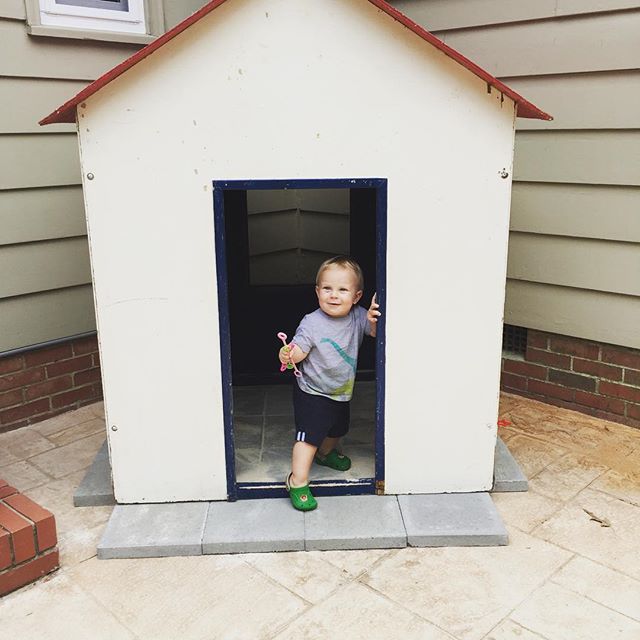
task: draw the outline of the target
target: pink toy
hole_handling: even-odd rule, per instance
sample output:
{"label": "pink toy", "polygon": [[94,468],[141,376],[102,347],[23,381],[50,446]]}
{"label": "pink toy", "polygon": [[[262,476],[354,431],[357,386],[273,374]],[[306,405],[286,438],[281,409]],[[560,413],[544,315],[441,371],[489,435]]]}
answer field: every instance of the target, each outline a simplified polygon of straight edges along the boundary
{"label": "pink toy", "polygon": [[[302,377],[302,373],[298,369],[295,363],[290,360],[288,364],[282,363],[279,371],[283,372],[288,369],[293,369],[295,377]],[[287,345],[287,335],[283,332],[278,332],[277,337],[283,342],[287,355],[295,347],[294,343]]]}

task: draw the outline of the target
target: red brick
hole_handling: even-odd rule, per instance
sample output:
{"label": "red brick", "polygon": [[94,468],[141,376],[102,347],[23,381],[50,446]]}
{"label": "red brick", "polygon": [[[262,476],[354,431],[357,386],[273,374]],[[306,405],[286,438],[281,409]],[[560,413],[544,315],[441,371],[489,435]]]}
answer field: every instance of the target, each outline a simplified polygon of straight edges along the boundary
{"label": "red brick", "polygon": [[597,360],[599,356],[600,346],[578,338],[574,338],[566,336],[552,336],[550,340],[550,350],[556,352],[580,357],[588,359]]}
{"label": "red brick", "polygon": [[624,399],[631,402],[640,403],[640,389],[628,386],[625,386],[607,381],[601,380],[598,389],[599,393],[606,395]]}
{"label": "red brick", "polygon": [[24,360],[22,354],[17,356],[12,356],[8,357],[0,358],[0,375],[4,374],[18,371],[24,369]]}
{"label": "red brick", "polygon": [[528,382],[528,391],[532,393],[553,398],[556,398],[567,401],[573,401],[575,392],[574,389],[560,386],[541,381],[531,379]]}
{"label": "red brick", "polygon": [[573,358],[573,370],[577,372],[584,373],[611,380],[618,381],[622,380],[622,368],[588,360],[577,358]]}
{"label": "red brick", "polygon": [[547,365],[560,369],[570,370],[571,359],[569,355],[558,354],[528,347],[526,353],[526,359],[527,361],[539,363]]}
{"label": "red brick", "polygon": [[581,375],[564,371],[560,371],[553,369],[549,369],[549,381],[568,387],[576,389],[580,389],[586,391],[596,391],[596,378]]}
{"label": "red brick", "polygon": [[15,422],[22,419],[31,417],[48,411],[50,407],[50,403],[49,398],[43,398],[33,402],[27,403],[20,406],[4,410],[5,411],[0,412],[0,423],[7,424]]}
{"label": "red brick", "polygon": [[15,389],[5,393],[0,394],[0,408],[4,408],[18,404],[21,404],[23,401],[23,393],[22,389]]}
{"label": "red brick", "polygon": [[0,487],[0,499],[13,495],[17,493],[17,489],[14,487],[10,485],[5,483],[4,486]]}
{"label": "red brick", "polygon": [[547,376],[547,368],[542,366],[518,360],[508,359],[504,359],[504,370],[512,373],[542,380],[545,380]]}
{"label": "red brick", "polygon": [[36,552],[34,538],[34,531],[31,522],[16,513],[3,504],[0,504],[0,526],[11,534],[11,539],[14,563],[18,564],[27,560],[35,556]]}
{"label": "red brick", "polygon": [[5,499],[4,502],[16,511],[33,522],[36,530],[37,550],[41,552],[55,546],[57,542],[56,528],[54,516],[51,512],[43,508],[22,494],[16,494]]}
{"label": "red brick", "polygon": [[100,365],[100,357],[98,352],[95,352],[93,355],[93,365],[97,367],[101,366]]}
{"label": "red brick", "polygon": [[640,371],[633,370],[629,369],[624,369],[624,380],[625,384],[627,384],[640,387]]}
{"label": "red brick", "polygon": [[0,570],[4,569],[12,564],[12,560],[10,540],[10,536],[9,532],[3,529],[0,529]]}
{"label": "red brick", "polygon": [[67,343],[68,344],[57,345],[53,347],[37,349],[24,355],[25,357],[26,366],[29,367],[37,365],[50,363],[69,358],[73,356],[71,345]]}
{"label": "red brick", "polygon": [[74,355],[81,355],[96,352],[98,348],[97,336],[90,337],[78,340],[73,343],[73,349]]}
{"label": "red brick", "polygon": [[612,398],[577,390],[575,396],[575,403],[604,411],[621,415],[625,415],[625,401],[616,398]]}
{"label": "red brick", "polygon": [[52,378],[57,376],[90,368],[93,366],[93,362],[91,354],[78,357],[75,357],[68,360],[64,360],[47,366],[47,377]]}
{"label": "red brick", "polygon": [[527,330],[527,346],[537,348],[544,350],[548,348],[549,335],[545,333],[537,331],[531,330]]}
{"label": "red brick", "polygon": [[67,390],[73,386],[71,376],[61,376],[63,377],[54,378],[29,387],[25,390],[26,399],[30,400],[51,395]]}
{"label": "red brick", "polygon": [[39,557],[19,567],[8,569],[0,575],[0,596],[4,595],[38,579],[59,567],[59,552],[55,550]]}
{"label": "red brick", "polygon": [[510,389],[514,389],[525,390],[526,388],[527,379],[523,377],[511,374],[507,372],[503,372],[501,376],[501,384],[503,388]]}
{"label": "red brick", "polygon": [[640,370],[640,351],[628,348],[618,348],[608,345],[602,346],[602,361]]}
{"label": "red brick", "polygon": [[86,399],[94,397],[93,389],[92,386],[86,386],[84,387],[76,388],[64,393],[58,395],[52,396],[51,400],[53,409],[65,406],[69,406]]}
{"label": "red brick", "polygon": [[640,420],[640,405],[637,404],[627,403],[627,416],[634,419],[639,420]]}
{"label": "red brick", "polygon": [[0,377],[0,391],[5,391],[41,381],[45,379],[45,372],[43,367],[39,367],[37,368],[27,369],[14,374],[10,374]]}
{"label": "red brick", "polygon": [[85,371],[74,374],[74,384],[78,386],[92,382],[95,382],[101,379],[100,372],[100,368],[93,368]]}

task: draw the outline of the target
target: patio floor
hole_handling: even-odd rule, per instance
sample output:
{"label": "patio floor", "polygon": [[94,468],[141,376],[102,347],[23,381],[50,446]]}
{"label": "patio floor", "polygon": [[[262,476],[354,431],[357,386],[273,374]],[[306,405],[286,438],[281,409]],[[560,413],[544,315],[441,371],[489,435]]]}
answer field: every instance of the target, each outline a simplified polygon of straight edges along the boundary
{"label": "patio floor", "polygon": [[97,404],[0,436],[0,476],[56,514],[62,567],[57,573],[1,599],[0,626],[7,638],[60,639],[274,639],[327,638],[339,634],[351,639],[456,640],[600,640],[604,638],[639,640],[640,631],[640,431],[518,397],[502,395],[500,417],[512,422],[499,433],[530,479],[528,493],[498,493],[492,496],[509,531],[510,544],[505,547],[410,548],[387,550],[297,552],[98,561],[95,556],[97,544],[112,507],[73,508],[72,494],[105,438],[101,404]]}
{"label": "patio floor", "polygon": [[[253,386],[234,387],[233,392],[235,448],[236,458],[236,475],[238,482],[283,482],[291,467],[291,449],[295,431],[293,418],[292,389],[290,385]],[[352,461],[352,467],[346,472],[337,474],[334,470],[316,465],[312,469],[312,478],[316,480],[373,478],[375,473],[375,382],[357,382],[351,406],[351,419],[350,430],[342,442]]]}

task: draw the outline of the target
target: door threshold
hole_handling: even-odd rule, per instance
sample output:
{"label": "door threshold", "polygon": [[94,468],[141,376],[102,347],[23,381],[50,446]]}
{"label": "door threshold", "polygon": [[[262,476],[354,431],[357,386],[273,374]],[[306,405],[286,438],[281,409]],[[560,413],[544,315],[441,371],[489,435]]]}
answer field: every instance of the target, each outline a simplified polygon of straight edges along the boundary
{"label": "door threshold", "polygon": [[[362,478],[354,480],[318,480],[309,482],[314,495],[319,497],[349,495],[366,495],[375,493],[375,478]],[[287,497],[288,493],[284,482],[237,482],[236,498],[240,500],[247,499],[280,498]]]}

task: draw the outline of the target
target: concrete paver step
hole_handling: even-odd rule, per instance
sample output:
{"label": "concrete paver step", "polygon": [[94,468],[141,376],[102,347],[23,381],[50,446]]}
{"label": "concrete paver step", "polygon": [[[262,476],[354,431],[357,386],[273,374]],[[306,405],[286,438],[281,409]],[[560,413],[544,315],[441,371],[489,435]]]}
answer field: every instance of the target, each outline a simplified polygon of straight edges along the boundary
{"label": "concrete paver step", "polygon": [[526,477],[515,459],[502,439],[498,436],[496,444],[494,463],[494,479],[493,492],[519,492],[528,490],[528,482]]}
{"label": "concrete paver step", "polygon": [[496,509],[488,493],[462,493],[452,494],[399,495],[398,499],[406,528],[408,545],[416,547],[466,546],[499,546],[508,544],[508,534]]}
{"label": "concrete paver step", "polygon": [[316,511],[304,513],[296,512],[286,499],[269,499],[229,502],[128,505],[116,505],[98,547],[99,559],[278,551],[392,548],[410,546],[494,546],[508,544],[507,533],[489,495],[485,493],[457,494],[390,496],[339,496],[322,498]]}

